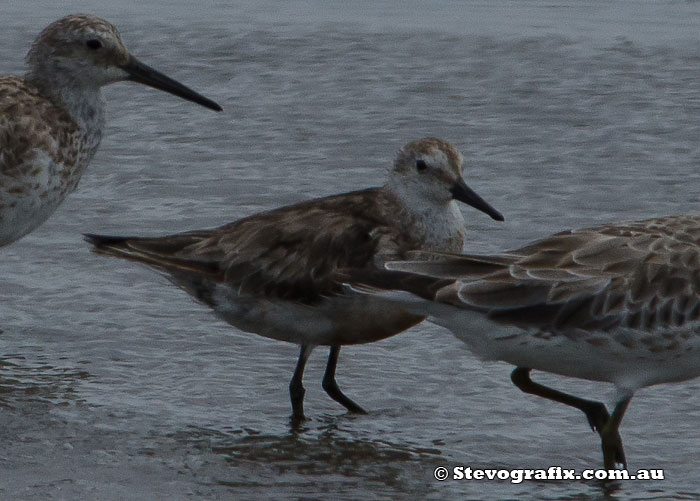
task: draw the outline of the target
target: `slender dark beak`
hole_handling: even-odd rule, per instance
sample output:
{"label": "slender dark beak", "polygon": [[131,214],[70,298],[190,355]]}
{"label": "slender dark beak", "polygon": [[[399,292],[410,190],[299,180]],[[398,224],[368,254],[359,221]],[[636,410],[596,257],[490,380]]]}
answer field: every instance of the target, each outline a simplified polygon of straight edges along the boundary
{"label": "slender dark beak", "polygon": [[143,63],[131,55],[128,62],[120,67],[129,74],[129,80],[147,85],[201,105],[215,111],[222,111],[222,108],[215,102],[203,96]]}
{"label": "slender dark beak", "polygon": [[467,204],[487,214],[495,220],[500,221],[504,221],[503,215],[495,209],[471,189],[467,185],[461,178],[453,184],[450,190],[454,199]]}

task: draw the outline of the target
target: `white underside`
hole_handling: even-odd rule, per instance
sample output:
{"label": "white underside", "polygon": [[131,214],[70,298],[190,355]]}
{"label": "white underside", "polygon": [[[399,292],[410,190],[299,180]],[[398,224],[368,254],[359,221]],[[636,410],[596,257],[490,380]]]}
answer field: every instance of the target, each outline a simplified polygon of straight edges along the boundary
{"label": "white underside", "polygon": [[[319,304],[309,305],[283,300],[247,295],[240,295],[227,286],[217,285],[213,296],[215,304],[214,311],[221,318],[238,329],[273,339],[298,344],[311,345],[356,344],[375,341],[397,333],[404,329],[395,329],[396,323],[406,318],[405,309],[393,303],[366,295],[343,295],[323,299]],[[392,333],[387,335],[379,332],[381,330]]]}
{"label": "white underside", "polygon": [[37,228],[48,219],[61,202],[39,204],[29,199],[19,201],[14,207],[2,209],[2,221],[0,221],[0,246],[7,245],[23,237]]}
{"label": "white underside", "polygon": [[423,300],[409,293],[400,291],[388,291],[377,295],[402,306],[412,313],[428,316],[428,320],[448,329],[482,360],[502,361],[521,367],[577,378],[612,383],[622,394],[630,394],[640,388],[657,384],[682,381],[700,376],[700,325],[649,332],[630,329],[620,329],[610,332],[582,332],[544,333],[500,325],[488,319],[485,314],[449,305]]}
{"label": "white underside", "polygon": [[[584,333],[563,333],[549,334],[498,325],[479,313],[444,305],[438,315],[431,316],[429,320],[448,329],[482,360],[500,360],[514,365],[576,378],[613,383],[621,391],[629,393],[643,387],[664,383],[682,381],[700,376],[700,335],[685,329],[666,330],[658,332],[648,332],[629,329],[622,329],[612,332]],[[620,343],[620,339],[633,342],[633,346],[627,347]],[[651,336],[655,339],[654,344],[645,343]]]}
{"label": "white underside", "polygon": [[[6,245],[17,240],[37,228],[53,214],[70,190],[62,189],[59,173],[63,168],[55,164],[45,152],[38,149],[31,166],[39,168],[39,175],[30,177],[15,177],[11,179],[3,179],[0,207],[0,246]],[[18,192],[12,188],[22,188],[23,192]]]}

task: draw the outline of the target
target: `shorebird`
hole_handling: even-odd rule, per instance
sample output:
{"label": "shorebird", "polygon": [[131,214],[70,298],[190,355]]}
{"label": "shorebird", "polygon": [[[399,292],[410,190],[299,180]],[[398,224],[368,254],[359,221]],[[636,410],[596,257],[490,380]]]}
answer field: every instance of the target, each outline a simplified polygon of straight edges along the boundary
{"label": "shorebird", "polygon": [[396,334],[422,321],[423,316],[410,314],[362,294],[344,294],[341,286],[332,280],[333,273],[340,268],[372,268],[390,259],[402,259],[411,248],[459,252],[463,247],[465,235],[463,216],[454,200],[464,202],[498,220],[504,220],[501,215],[466,185],[462,177],[462,156],[452,145],[439,139],[427,138],[408,143],[398,153],[385,186],[315,199],[253,215],[221,227],[154,238],[120,237],[85,235],[96,252],[143,263],[163,272],[171,281],[214,310],[216,315],[241,330],[300,345],[300,354],[290,385],[293,425],[304,421],[302,378],[306,362],[314,347],[322,345],[331,347],[322,386],[328,395],[352,412],[365,413],[363,409],[340,391],[335,379],[336,367],[341,346],[377,341]]}
{"label": "shorebird", "polygon": [[26,57],[27,70],[24,76],[0,76],[0,247],[9,244],[37,228],[54,212],[66,196],[76,188],[82,174],[98,149],[105,123],[104,104],[100,89],[104,85],[127,80],[148,85],[217,111],[221,110],[219,105],[144,64],[130,54],[123,44],[117,29],[105,20],[87,15],[71,15],[56,21],[45,28],[34,42]]}
{"label": "shorebird", "polygon": [[[516,250],[497,255],[459,255],[413,252],[409,260],[385,263],[385,270],[354,270],[341,276],[350,290],[367,292],[405,307],[407,313],[428,316],[430,320],[449,329],[482,359],[504,361],[516,366],[510,379],[523,391],[572,406],[584,412],[592,429],[600,435],[605,468],[627,465],[619,431],[620,423],[635,391],[648,386],[691,379],[700,375],[700,215],[667,217],[561,232]],[[601,402],[576,397],[533,382],[529,376],[532,369],[576,378],[613,383],[617,396],[612,415]]]}

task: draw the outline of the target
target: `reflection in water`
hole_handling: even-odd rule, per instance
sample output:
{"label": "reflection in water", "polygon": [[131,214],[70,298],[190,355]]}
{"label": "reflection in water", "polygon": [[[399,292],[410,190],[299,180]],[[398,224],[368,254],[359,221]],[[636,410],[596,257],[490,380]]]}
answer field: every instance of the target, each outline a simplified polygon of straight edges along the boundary
{"label": "reflection in water", "polygon": [[0,406],[11,407],[27,400],[39,400],[58,404],[76,400],[75,386],[78,382],[86,380],[91,376],[87,371],[64,367],[58,367],[44,361],[47,357],[35,356],[32,361],[19,354],[6,354],[0,357]]}
{"label": "reflection in water", "polygon": [[[324,415],[319,423],[306,427],[301,433],[291,432],[277,435],[264,433],[248,429],[224,433],[213,429],[193,428],[171,435],[175,440],[184,442],[190,447],[211,452],[223,458],[230,467],[226,470],[219,470],[215,483],[233,488],[248,489],[258,487],[270,487],[279,482],[275,480],[281,476],[285,478],[285,485],[303,489],[316,485],[321,478],[329,490],[342,489],[344,485],[355,485],[359,479],[387,492],[398,492],[427,493],[430,489],[427,475],[433,470],[428,465],[438,464],[442,453],[436,449],[423,448],[370,437],[359,438],[343,419]],[[284,493],[283,486],[279,486],[279,494]]]}
{"label": "reflection in water", "polygon": [[[357,492],[358,485],[362,485],[362,492],[372,492],[375,496],[384,494],[393,498],[405,496],[412,499],[444,499],[451,496],[464,497],[471,499],[502,499],[489,496],[484,481],[457,481],[437,482],[432,477],[435,466],[457,466],[439,450],[369,437],[360,437],[347,418],[325,415],[314,425],[309,423],[302,432],[271,434],[249,429],[238,429],[225,432],[210,428],[192,427],[169,436],[189,451],[196,450],[204,457],[210,454],[223,459],[228,467],[214,467],[212,463],[200,459],[199,465],[208,463],[206,469],[210,477],[205,481],[229,488],[230,492],[248,495],[260,492],[269,497],[297,498],[324,492],[338,496],[344,493]],[[507,497],[519,498],[526,497],[526,493],[541,489],[547,492],[541,499],[558,500],[616,500],[624,491],[625,483],[618,481],[553,481],[531,480],[518,485],[504,481],[493,481],[491,488]],[[488,463],[469,464],[474,469],[513,469],[515,465]],[[656,499],[655,490],[650,488],[647,499]],[[686,499],[681,495],[673,499]]]}

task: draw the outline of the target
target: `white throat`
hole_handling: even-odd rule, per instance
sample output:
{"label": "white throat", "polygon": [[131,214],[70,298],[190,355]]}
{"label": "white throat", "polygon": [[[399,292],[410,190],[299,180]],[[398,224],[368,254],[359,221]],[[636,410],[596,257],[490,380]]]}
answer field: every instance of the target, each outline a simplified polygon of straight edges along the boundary
{"label": "white throat", "polygon": [[105,126],[105,103],[99,85],[82,85],[68,75],[60,72],[29,72],[25,78],[32,84],[45,96],[67,112],[82,132],[81,157],[78,162],[78,174],[87,166],[99,147]]}
{"label": "white throat", "polygon": [[446,252],[461,252],[465,241],[465,220],[456,202],[449,198],[442,200],[427,196],[424,189],[411,182],[403,182],[391,175],[386,187],[400,202],[413,227],[413,232],[424,240],[422,250],[428,250]]}
{"label": "white throat", "polygon": [[77,124],[91,135],[99,131],[100,137],[104,128],[105,116],[105,105],[99,85],[87,85],[67,72],[54,69],[50,67],[42,67],[31,70],[26,74],[25,79],[39,89],[41,93],[66,110]]}

